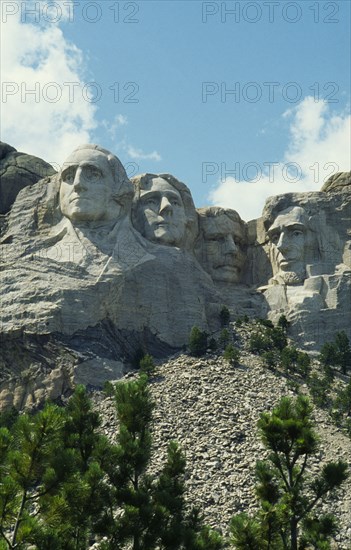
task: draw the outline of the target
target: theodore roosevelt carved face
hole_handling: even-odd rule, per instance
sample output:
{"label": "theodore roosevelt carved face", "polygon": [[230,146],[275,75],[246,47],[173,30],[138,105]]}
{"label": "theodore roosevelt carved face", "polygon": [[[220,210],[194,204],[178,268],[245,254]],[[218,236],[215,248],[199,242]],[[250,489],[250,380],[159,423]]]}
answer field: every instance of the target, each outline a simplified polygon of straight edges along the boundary
{"label": "theodore roosevelt carved face", "polygon": [[246,236],[245,225],[238,214],[234,210],[217,207],[210,207],[197,210],[199,214],[200,236],[200,241],[197,250],[197,255],[204,268],[211,276],[213,280],[217,282],[236,283],[240,282],[242,270],[245,262],[246,256],[245,252]]}
{"label": "theodore roosevelt carved face", "polygon": [[116,219],[120,216],[122,202],[121,197],[127,194],[131,195],[132,189],[123,167],[117,158],[107,151],[93,145],[80,147],[72,153],[64,163],[60,175],[60,206],[62,213],[74,223],[96,221],[107,221]]}

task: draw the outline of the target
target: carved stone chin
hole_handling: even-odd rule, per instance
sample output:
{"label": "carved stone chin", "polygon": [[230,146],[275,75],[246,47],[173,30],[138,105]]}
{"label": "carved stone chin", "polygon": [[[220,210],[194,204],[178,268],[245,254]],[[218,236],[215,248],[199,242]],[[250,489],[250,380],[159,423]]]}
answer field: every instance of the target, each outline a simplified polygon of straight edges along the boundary
{"label": "carved stone chin", "polygon": [[306,271],[302,270],[301,272],[283,272],[281,271],[272,278],[270,279],[269,284],[293,285],[299,285],[303,283],[306,278]]}

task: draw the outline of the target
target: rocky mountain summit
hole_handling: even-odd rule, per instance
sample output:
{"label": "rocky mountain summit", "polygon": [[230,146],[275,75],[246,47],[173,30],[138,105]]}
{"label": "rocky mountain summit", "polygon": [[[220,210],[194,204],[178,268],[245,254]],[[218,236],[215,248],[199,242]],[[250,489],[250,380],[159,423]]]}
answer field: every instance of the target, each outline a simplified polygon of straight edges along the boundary
{"label": "rocky mountain summit", "polygon": [[2,144],[3,185],[8,199],[2,194],[0,253],[1,347],[0,358],[0,407],[36,407],[45,397],[56,398],[79,382],[101,387],[105,381],[118,378],[130,369],[138,349],[164,359],[187,344],[190,331],[194,325],[212,335],[220,326],[220,311],[224,305],[229,308],[233,319],[245,315],[276,320],[284,313],[290,322],[290,335],[300,347],[315,351],[342,330],[351,339],[351,191],[349,174],[337,174],[321,192],[291,193],[268,198],[260,219],[245,222],[235,210],[219,207],[195,208],[189,187],[171,174],[141,174],[130,181],[122,164],[114,154],[97,145],[81,145],[65,160],[58,174],[45,162],[17,152],[10,146]]}
{"label": "rocky mountain summit", "polygon": [[[170,440],[177,440],[185,452],[187,463],[187,475],[186,484],[188,501],[199,507],[207,523],[227,536],[230,519],[233,515],[243,511],[255,513],[258,505],[254,493],[256,460],[267,458],[267,453],[259,437],[257,422],[261,412],[272,410],[282,396],[292,396],[296,395],[289,378],[281,373],[273,373],[264,366],[261,358],[248,351],[248,329],[237,329],[236,344],[241,350],[240,364],[235,368],[218,353],[209,352],[199,359],[183,353],[177,353],[166,362],[158,365],[150,381],[152,397],[155,404],[152,427],[153,444],[152,471],[159,471],[166,455],[166,447]],[[351,467],[351,439],[334,424],[326,411],[316,406],[314,416],[321,441],[320,450],[312,464],[312,474],[319,472],[322,464],[327,461],[342,459]],[[340,527],[333,544],[334,550],[349,550],[351,541],[351,478],[349,477],[335,499],[329,499],[323,509],[336,515]],[[96,407],[102,415],[104,431],[113,441],[116,433],[116,421],[112,398],[106,397],[102,392],[94,392],[93,396]],[[303,378],[299,377],[299,390],[308,395],[308,389]],[[128,373],[127,380],[132,378],[138,374]]]}

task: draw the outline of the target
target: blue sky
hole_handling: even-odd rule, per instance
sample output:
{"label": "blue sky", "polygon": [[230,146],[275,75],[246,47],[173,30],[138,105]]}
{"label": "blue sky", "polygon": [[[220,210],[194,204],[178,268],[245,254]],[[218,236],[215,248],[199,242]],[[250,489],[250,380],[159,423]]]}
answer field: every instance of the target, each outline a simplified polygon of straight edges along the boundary
{"label": "blue sky", "polygon": [[236,209],[247,220],[259,216],[266,197],[276,193],[319,189],[325,178],[333,172],[350,170],[349,115],[350,95],[350,1],[253,2],[239,1],[150,1],[130,2],[107,0],[97,1],[26,2],[2,2],[3,56],[2,87],[3,139],[20,150],[40,156],[58,166],[75,146],[88,141],[98,143],[115,153],[127,167],[129,175],[144,172],[170,172],[190,186],[197,207],[212,203]]}

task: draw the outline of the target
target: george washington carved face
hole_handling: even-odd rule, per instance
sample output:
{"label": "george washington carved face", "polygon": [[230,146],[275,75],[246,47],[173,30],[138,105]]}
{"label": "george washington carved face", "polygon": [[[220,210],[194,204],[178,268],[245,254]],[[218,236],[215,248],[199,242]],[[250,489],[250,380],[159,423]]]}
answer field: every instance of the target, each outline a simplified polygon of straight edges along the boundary
{"label": "george washington carved face", "polygon": [[122,166],[117,158],[107,151],[91,146],[83,146],[72,153],[64,163],[60,175],[60,206],[62,213],[73,222],[105,221],[117,219],[121,210],[120,197],[127,194],[131,195],[132,189]]}

